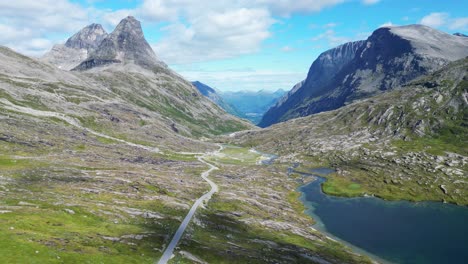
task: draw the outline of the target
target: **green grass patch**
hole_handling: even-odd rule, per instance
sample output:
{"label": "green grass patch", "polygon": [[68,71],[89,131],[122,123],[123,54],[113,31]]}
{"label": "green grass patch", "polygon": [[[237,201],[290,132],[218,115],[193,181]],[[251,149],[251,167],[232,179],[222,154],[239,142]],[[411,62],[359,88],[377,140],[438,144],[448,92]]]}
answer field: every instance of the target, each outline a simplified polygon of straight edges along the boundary
{"label": "green grass patch", "polygon": [[209,156],[207,159],[212,161],[226,164],[241,165],[255,165],[261,159],[262,155],[255,152],[251,151],[247,148],[239,147],[228,146],[223,149],[218,155]]}
{"label": "green grass patch", "polygon": [[330,195],[350,197],[364,195],[365,191],[360,184],[353,182],[345,177],[336,175],[328,177],[327,181],[322,184],[322,188],[323,192]]}

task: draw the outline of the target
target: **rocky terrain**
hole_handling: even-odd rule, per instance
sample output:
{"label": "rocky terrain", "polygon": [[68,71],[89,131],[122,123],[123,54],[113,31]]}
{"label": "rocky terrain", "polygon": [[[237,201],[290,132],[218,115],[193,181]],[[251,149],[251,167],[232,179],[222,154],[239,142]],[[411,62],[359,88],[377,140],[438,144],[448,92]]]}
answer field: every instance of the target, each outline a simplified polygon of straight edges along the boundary
{"label": "rocky terrain", "polygon": [[166,68],[167,66],[162,62],[157,59],[156,55],[144,37],[140,22],[133,17],[129,16],[121,21],[116,27],[113,32],[102,39],[98,46],[89,53],[87,58],[72,70],[84,70],[99,66],[116,63],[131,63],[148,69],[157,68]]}
{"label": "rocky terrain", "polygon": [[92,24],[87,26],[68,39],[65,44],[58,44],[53,47],[51,51],[42,56],[41,60],[52,64],[64,70],[70,70],[74,68],[84,61],[93,50],[97,48],[104,38],[108,35],[107,33],[100,24]]}
{"label": "rocky terrain", "polygon": [[[200,176],[208,167],[200,159],[218,148],[217,144],[209,142],[207,138],[253,128],[251,124],[228,114],[202,95],[187,81],[160,62],[146,46],[139,22],[130,17],[123,20],[110,35],[90,33],[100,27],[91,25],[66,42],[75,50],[90,48],[73,71],[65,71],[60,59],[44,62],[21,55],[5,47],[0,47],[0,225],[0,263],[153,263],[158,260],[193,203],[209,190],[209,185]],[[352,253],[348,248],[313,230],[310,226],[313,220],[304,215],[296,190],[298,183],[287,175],[287,168],[282,165],[262,166],[259,153],[250,149],[227,146],[224,152],[205,158],[220,168],[209,175],[219,186],[219,190],[196,216],[176,249],[172,263],[202,262],[227,263],[249,262],[254,263],[370,263],[369,258]],[[98,45],[98,35],[104,37]]]}
{"label": "rocky terrain", "polygon": [[318,58],[312,65],[305,81],[283,98],[265,114],[259,125],[263,127],[293,118],[336,109],[357,100],[370,97],[393,89],[407,83],[416,78],[433,72],[448,63],[468,56],[468,38],[452,35],[421,25],[410,25],[397,27],[385,27],[377,29],[366,41],[348,43],[323,53]]}
{"label": "rocky terrain", "polygon": [[[265,129],[234,133],[225,141],[257,148],[265,152],[282,154],[280,160],[286,164],[301,163],[305,167],[329,166],[337,169],[337,174],[331,177],[324,186],[324,190],[332,194],[351,196],[358,195],[373,195],[389,199],[404,199],[416,201],[427,200],[445,201],[464,205],[468,204],[467,168],[468,169],[467,131],[468,103],[468,58],[453,63],[430,75],[418,79],[404,86],[394,87],[389,92],[353,103],[339,109],[281,123]],[[356,182],[360,188],[348,188]]]}

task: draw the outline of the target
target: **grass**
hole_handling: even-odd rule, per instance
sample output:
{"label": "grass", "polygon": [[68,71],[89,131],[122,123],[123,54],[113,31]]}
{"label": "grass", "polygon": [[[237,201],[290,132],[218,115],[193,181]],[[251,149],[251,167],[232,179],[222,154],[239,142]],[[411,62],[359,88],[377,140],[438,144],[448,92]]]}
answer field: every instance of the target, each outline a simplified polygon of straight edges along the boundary
{"label": "grass", "polygon": [[255,165],[261,159],[262,155],[249,150],[251,149],[241,147],[227,146],[217,155],[209,156],[208,160],[225,164],[238,165]]}
{"label": "grass", "polygon": [[[330,240],[323,240],[327,242],[311,240],[304,237],[285,230],[279,230],[267,229],[262,226],[252,225],[248,225],[227,214],[233,210],[241,210],[244,205],[240,205],[234,202],[228,202],[217,200],[213,203],[210,202],[210,209],[204,210],[199,217],[203,226],[192,226],[190,232],[180,245],[181,250],[185,250],[209,263],[262,263],[277,262],[304,263],[309,261],[302,256],[306,254],[325,257],[328,259],[332,258],[339,262],[358,263],[370,263],[369,259],[365,257],[359,257],[348,253],[344,250],[344,246]],[[178,254],[175,259],[170,263],[184,263],[184,258]]]}
{"label": "grass", "polygon": [[365,189],[360,186],[362,185],[355,183],[345,177],[335,176],[328,177],[327,181],[322,184],[322,189],[324,193],[331,195],[349,197],[361,196],[365,193]]}
{"label": "grass", "polygon": [[122,243],[105,240],[103,236],[116,237],[131,233],[136,234],[145,231],[141,227],[125,224],[115,224],[75,207],[71,208],[76,212],[72,215],[66,212],[61,208],[40,206],[40,208],[23,208],[12,213],[0,214],[0,222],[2,227],[0,231],[0,257],[4,263],[112,263],[150,263],[159,254],[152,249],[149,241],[135,241],[140,245],[131,247]]}
{"label": "grass", "polygon": [[[291,205],[295,212],[300,215],[304,215],[305,213],[306,208],[302,202],[300,201],[301,193],[298,191],[292,191],[288,193],[287,200]],[[311,219],[311,224],[314,224],[315,222],[312,218],[308,217]]]}

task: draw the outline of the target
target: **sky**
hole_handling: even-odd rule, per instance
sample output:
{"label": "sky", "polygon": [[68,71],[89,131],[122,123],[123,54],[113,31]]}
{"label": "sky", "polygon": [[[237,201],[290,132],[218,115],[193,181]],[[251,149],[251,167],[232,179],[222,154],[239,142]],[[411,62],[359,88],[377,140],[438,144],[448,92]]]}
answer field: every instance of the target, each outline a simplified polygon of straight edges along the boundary
{"label": "sky", "polygon": [[88,24],[100,22],[109,33],[125,16],[132,15],[141,21],[145,36],[159,58],[165,62],[174,70],[192,82],[197,80],[222,91],[292,89],[294,84],[306,78],[311,63],[323,52],[346,42],[365,39],[377,28],[391,25],[424,24],[449,33],[461,32],[467,34],[468,28],[468,4],[463,0],[432,1],[428,0],[219,0],[112,0],[17,0],[13,1],[0,1],[0,43],[28,56],[40,57],[55,44],[64,43],[66,39]]}

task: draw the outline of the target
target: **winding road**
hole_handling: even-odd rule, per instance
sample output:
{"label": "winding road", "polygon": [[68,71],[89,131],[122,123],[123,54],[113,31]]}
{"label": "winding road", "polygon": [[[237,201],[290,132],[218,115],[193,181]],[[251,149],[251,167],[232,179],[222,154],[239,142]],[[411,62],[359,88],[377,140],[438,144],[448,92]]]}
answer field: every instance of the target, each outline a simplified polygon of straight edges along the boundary
{"label": "winding road", "polygon": [[205,171],[200,176],[211,185],[211,190],[199,198],[195,202],[179,227],[176,232],[171,241],[158,262],[158,264],[166,264],[172,256],[175,248],[192,218],[198,208],[204,201],[208,201],[214,193],[219,190],[218,186],[212,181],[208,177],[210,173],[215,170],[219,168],[210,163],[204,160],[204,157],[210,154],[215,154],[219,152],[223,149],[222,145],[218,144],[220,148],[216,151],[211,153],[206,153],[198,157],[199,161],[209,166],[209,169]]}
{"label": "winding road", "polygon": [[[219,190],[218,186],[212,181],[208,177],[213,170],[219,169],[219,168],[204,160],[205,156],[216,154],[223,150],[224,147],[218,143],[219,149],[215,151],[206,153],[176,152],[177,154],[188,155],[198,154],[198,160],[202,163],[206,164],[210,168],[201,174],[201,178],[208,182],[211,187],[210,191],[206,193],[196,200],[190,210],[177,230],[171,241],[158,262],[158,264],[165,264],[172,256],[174,250],[188,225],[199,206],[205,201],[210,200],[212,195]],[[1,98],[0,103],[3,104],[6,109],[32,115],[40,117],[53,117],[58,118],[80,129],[82,129],[94,135],[117,141],[128,145],[156,153],[160,153],[159,149],[154,147],[150,147],[130,142],[103,134],[82,126],[78,120],[64,114],[55,112],[38,110],[16,105],[5,99]]]}

